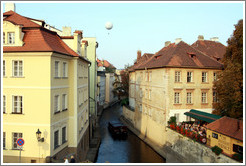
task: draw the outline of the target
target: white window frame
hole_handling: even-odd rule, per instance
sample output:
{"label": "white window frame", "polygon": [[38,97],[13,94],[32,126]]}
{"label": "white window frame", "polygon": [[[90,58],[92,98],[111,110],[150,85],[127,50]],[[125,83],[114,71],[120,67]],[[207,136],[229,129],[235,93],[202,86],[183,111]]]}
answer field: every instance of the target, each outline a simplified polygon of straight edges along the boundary
{"label": "white window frame", "polygon": [[192,92],[187,92],[187,104],[192,104]]}
{"label": "white window frame", "polygon": [[208,82],[207,78],[208,74],[207,72],[202,72],[202,82],[204,83]]}
{"label": "white window frame", "polygon": [[213,81],[217,81],[218,79],[218,74],[219,73],[215,72],[213,74]]}
{"label": "white window frame", "polygon": [[55,95],[54,98],[54,113],[56,113],[60,112],[60,96],[59,95]]}
{"label": "white window frame", "polygon": [[[20,138],[23,138],[23,133],[21,133],[13,132],[12,135],[12,149],[19,149],[20,145],[19,147],[16,141]],[[17,136],[18,137],[15,137],[15,133]]]}
{"label": "white window frame", "polygon": [[7,96],[3,95],[3,113],[6,113],[6,97]]}
{"label": "white window frame", "polygon": [[174,104],[180,104],[181,103],[180,100],[180,92],[175,92],[174,95]]}
{"label": "white window frame", "polygon": [[67,62],[63,62],[63,77],[66,77],[64,78],[68,77],[68,73],[67,75],[68,71],[68,67]]}
{"label": "white window frame", "polygon": [[53,74],[55,74],[55,78],[59,78],[60,76],[60,70],[59,72],[60,68],[59,65],[60,67],[60,62],[59,61],[55,61],[55,67],[54,65],[55,69],[55,73]]}
{"label": "white window frame", "polygon": [[3,60],[3,77],[7,76],[6,75],[5,66],[5,60]]}
{"label": "white window frame", "polygon": [[[193,72],[192,71],[188,71],[187,74],[187,82],[193,82]],[[190,81],[188,81],[188,78],[190,78]]]}
{"label": "white window frame", "polygon": [[15,32],[8,32],[7,34],[8,40],[8,44],[15,44]]}
{"label": "white window frame", "polygon": [[68,110],[67,109],[67,94],[63,94],[62,97],[62,111]]}
{"label": "white window frame", "polygon": [[181,82],[181,71],[175,71],[175,82]]}
{"label": "white window frame", "polygon": [[23,62],[22,60],[13,60],[12,63],[12,76],[15,77],[23,77],[23,65],[24,67]]}
{"label": "white window frame", "polygon": [[201,97],[201,101],[203,104],[207,103],[207,92],[202,92]]}
{"label": "white window frame", "polygon": [[23,114],[23,96],[17,96],[13,95],[12,98],[12,114]]}

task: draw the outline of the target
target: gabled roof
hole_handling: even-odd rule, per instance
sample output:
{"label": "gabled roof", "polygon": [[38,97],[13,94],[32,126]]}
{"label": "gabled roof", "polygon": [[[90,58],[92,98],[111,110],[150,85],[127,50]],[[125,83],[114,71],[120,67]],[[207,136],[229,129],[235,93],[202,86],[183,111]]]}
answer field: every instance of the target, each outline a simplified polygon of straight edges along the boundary
{"label": "gabled roof", "polygon": [[197,50],[186,43],[182,41],[177,44],[173,43],[163,48],[159,51],[153,56],[145,63],[136,68],[139,69],[152,68],[171,67],[176,67],[197,68],[207,68],[220,69],[224,66],[219,62]]}
{"label": "gabled roof", "polygon": [[4,15],[2,16],[7,17],[2,20],[7,21],[8,21],[16,25],[22,25],[24,28],[29,27],[42,27],[39,24],[35,23],[29,19],[16,13],[13,11],[9,11],[2,14]]}
{"label": "gabled roof", "polygon": [[129,70],[130,72],[135,70],[136,69],[141,65],[146,63],[148,59],[149,59],[155,54],[148,53],[144,53],[139,60],[140,61],[137,61],[134,65],[129,68]]}
{"label": "gabled roof", "polygon": [[206,127],[211,130],[228,136],[234,138],[238,140],[243,141],[243,122],[244,121],[232,118],[230,118],[225,116],[207,125]]}
{"label": "gabled roof", "polygon": [[113,65],[106,60],[101,60],[97,59],[97,66],[100,67],[112,68],[116,69]]}
{"label": "gabled roof", "polygon": [[8,21],[9,21],[15,24],[22,25],[23,25],[23,27],[22,31],[24,32],[24,36],[23,41],[24,42],[23,46],[7,46],[7,45],[3,47],[3,52],[55,52],[67,55],[67,56],[71,56],[78,57],[89,63],[91,63],[89,61],[80,56],[62,41],[61,37],[55,32],[49,30],[31,21],[27,18],[16,13],[12,11],[4,12],[4,16],[8,16],[3,20]]}
{"label": "gabled roof", "polygon": [[218,42],[207,40],[197,40],[196,42],[191,45],[191,46],[207,55],[215,59],[218,59],[220,62],[226,52],[226,46],[225,46],[222,44]]}

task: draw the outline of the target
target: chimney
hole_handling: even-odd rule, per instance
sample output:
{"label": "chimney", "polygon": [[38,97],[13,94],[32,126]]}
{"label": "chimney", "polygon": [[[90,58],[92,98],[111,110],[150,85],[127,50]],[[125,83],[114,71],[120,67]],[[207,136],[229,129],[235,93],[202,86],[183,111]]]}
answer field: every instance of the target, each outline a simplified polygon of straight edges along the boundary
{"label": "chimney", "polygon": [[166,41],[165,43],[165,47],[169,46],[171,43],[170,41]]}
{"label": "chimney", "polygon": [[209,39],[212,41],[219,42],[219,38],[218,37],[214,37]]}
{"label": "chimney", "polygon": [[138,63],[141,57],[141,50],[138,50],[137,53],[137,63]]}
{"label": "chimney", "polygon": [[175,44],[178,44],[181,40],[182,42],[182,38],[176,38],[175,40]]}
{"label": "chimney", "polygon": [[63,27],[62,28],[62,35],[65,36],[71,36],[71,27],[65,27],[67,26]]}
{"label": "chimney", "polygon": [[204,36],[203,35],[199,35],[198,38],[198,40],[203,41],[204,40]]}
{"label": "chimney", "polygon": [[5,3],[5,12],[11,11],[11,10],[15,12],[16,12],[15,7],[15,3]]}

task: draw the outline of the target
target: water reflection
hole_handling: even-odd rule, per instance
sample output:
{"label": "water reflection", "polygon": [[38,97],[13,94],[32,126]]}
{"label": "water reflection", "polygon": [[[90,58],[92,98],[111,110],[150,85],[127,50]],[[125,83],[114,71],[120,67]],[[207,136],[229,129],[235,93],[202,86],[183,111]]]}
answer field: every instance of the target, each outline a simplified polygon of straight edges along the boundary
{"label": "water reflection", "polygon": [[160,156],[147,145],[131,132],[129,130],[128,137],[126,140],[117,140],[119,139],[114,140],[110,134],[107,128],[107,125],[109,121],[119,121],[119,117],[122,113],[122,108],[119,104],[115,104],[114,106],[105,110],[104,111],[100,120],[101,134],[102,139],[98,154],[97,163],[103,163],[107,162],[114,163],[161,163],[165,162],[165,159],[164,159]]}

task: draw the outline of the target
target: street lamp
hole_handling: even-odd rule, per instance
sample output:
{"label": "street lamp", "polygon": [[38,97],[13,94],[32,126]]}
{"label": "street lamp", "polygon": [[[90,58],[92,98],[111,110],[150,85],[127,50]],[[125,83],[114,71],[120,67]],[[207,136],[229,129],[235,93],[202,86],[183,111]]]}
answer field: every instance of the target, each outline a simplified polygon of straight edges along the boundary
{"label": "street lamp", "polygon": [[45,137],[41,138],[41,134],[42,132],[38,129],[36,133],[37,140],[40,142],[44,142],[44,138]]}

